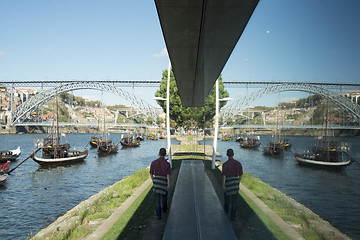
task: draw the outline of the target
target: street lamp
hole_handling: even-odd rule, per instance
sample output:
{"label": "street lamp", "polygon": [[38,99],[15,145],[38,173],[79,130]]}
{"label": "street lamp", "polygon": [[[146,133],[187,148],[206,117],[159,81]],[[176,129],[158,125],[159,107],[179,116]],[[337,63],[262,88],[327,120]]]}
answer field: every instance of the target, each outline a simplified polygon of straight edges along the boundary
{"label": "street lamp", "polygon": [[162,101],[166,101],[166,119],[167,135],[168,159],[171,169],[172,167],[171,148],[170,128],[170,121],[169,112],[169,108],[170,86],[170,78],[171,62],[169,58],[168,76],[167,83],[167,97],[165,98],[159,97],[155,97],[152,99]]}
{"label": "street lamp", "polygon": [[215,169],[215,164],[217,145],[218,128],[219,114],[219,102],[222,101],[229,101],[234,99],[229,97],[225,98],[219,99],[219,89],[218,80],[216,80],[216,103],[215,118],[214,135],[213,147],[212,164],[212,169]]}

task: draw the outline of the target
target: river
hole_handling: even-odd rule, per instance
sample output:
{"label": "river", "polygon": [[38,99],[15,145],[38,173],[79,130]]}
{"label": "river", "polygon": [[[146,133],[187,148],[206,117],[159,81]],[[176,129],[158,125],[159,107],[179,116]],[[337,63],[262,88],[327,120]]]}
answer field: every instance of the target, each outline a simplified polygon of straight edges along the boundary
{"label": "river", "polygon": [[[139,169],[149,166],[152,161],[157,158],[158,149],[166,146],[166,140],[144,140],[139,148],[121,149],[118,154],[105,157],[98,157],[95,149],[90,149],[89,154],[83,163],[74,165],[51,168],[41,167],[31,159],[12,172],[7,181],[0,189],[0,198],[2,211],[0,211],[1,226],[0,233],[1,239],[25,239],[51,223],[64,213],[83,201],[126,176]],[[233,148],[235,152],[235,158],[242,162],[244,169],[260,179],[283,192],[309,208],[343,232],[355,239],[360,239],[360,229],[358,225],[360,221],[360,187],[360,165],[353,164],[342,171],[326,171],[299,166],[294,159],[291,152],[286,152],[282,158],[265,157],[260,150],[241,149],[236,141],[218,141],[218,152],[225,156],[217,158],[222,161],[226,160],[225,154],[227,148]],[[22,154],[19,159],[11,164],[10,170],[33,152],[33,139],[42,138],[43,134],[26,134],[22,135],[0,135],[0,149],[14,149],[21,145]],[[83,150],[90,138],[91,134],[67,134],[66,138],[71,145],[78,150]],[[289,137],[295,145],[298,152],[305,151],[315,140],[311,137]],[[360,159],[360,143],[358,139],[352,138],[344,139],[352,145],[352,154],[355,158]],[[112,139],[116,142],[120,140],[120,134],[111,134]],[[260,136],[263,144],[270,140],[270,136]],[[212,141],[206,139],[206,144],[212,145]],[[173,139],[172,144],[178,144]]]}

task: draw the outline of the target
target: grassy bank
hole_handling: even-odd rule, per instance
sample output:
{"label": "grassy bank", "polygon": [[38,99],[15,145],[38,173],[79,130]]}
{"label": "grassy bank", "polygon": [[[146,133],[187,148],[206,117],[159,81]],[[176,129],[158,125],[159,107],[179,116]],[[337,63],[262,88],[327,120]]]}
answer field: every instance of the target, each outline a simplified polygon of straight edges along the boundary
{"label": "grassy bank", "polygon": [[[90,234],[99,226],[127,199],[149,178],[149,169],[141,169],[117,183],[102,191],[88,200],[83,202],[60,218],[46,229],[37,234],[33,239],[83,239]],[[349,239],[342,234],[325,221],[305,207],[274,188],[245,172],[241,182],[244,186],[250,190],[285,221],[289,224],[306,239]],[[130,239],[134,240],[141,239],[149,233],[156,232],[152,239],[161,239],[166,222],[166,218],[160,223],[155,221],[157,226],[152,225],[155,217],[154,212],[154,201],[151,184],[132,204],[102,239]],[[271,233],[276,239],[289,239],[269,217],[251,200],[240,190],[239,205],[239,219],[244,222],[249,221],[249,216],[256,217],[264,230]],[[188,159],[203,159],[203,156],[185,155],[173,157],[173,171],[175,173],[180,168],[181,160]],[[219,167],[211,171],[211,162],[209,159],[204,161],[206,167],[216,179],[214,185],[221,185],[222,174]],[[170,206],[174,188],[173,186],[168,197]],[[176,174],[174,177],[172,186],[176,184]],[[186,146],[186,150],[190,147]]]}
{"label": "grassy bank", "polygon": [[148,169],[142,169],[126,177],[120,181],[102,191],[88,200],[81,203],[77,206],[58,219],[52,224],[37,234],[31,239],[78,239],[86,236],[93,232],[96,227],[97,227],[115,211],[127,198],[131,196],[134,191],[146,181],[149,177]]}
{"label": "grassy bank", "polygon": [[[272,210],[277,214],[295,230],[306,239],[350,239],[339,231],[310,210],[293,199],[288,197],[284,194],[276,189],[249,174],[250,173],[245,172],[242,178],[241,182],[246,188],[250,190],[263,202]],[[274,224],[256,205],[253,201],[248,198],[240,189],[240,196],[254,211],[273,234],[279,239],[287,239],[287,237],[282,235],[282,234]],[[213,172],[220,185],[222,177],[220,169],[216,168]],[[210,163],[206,163],[207,167],[211,167]]]}

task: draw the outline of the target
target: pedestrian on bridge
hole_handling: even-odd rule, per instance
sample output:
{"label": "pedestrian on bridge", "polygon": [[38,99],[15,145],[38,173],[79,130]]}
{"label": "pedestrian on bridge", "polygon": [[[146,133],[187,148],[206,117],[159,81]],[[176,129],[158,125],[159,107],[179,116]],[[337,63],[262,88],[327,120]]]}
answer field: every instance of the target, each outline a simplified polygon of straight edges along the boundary
{"label": "pedestrian on bridge", "polygon": [[241,178],[243,174],[243,168],[241,163],[233,158],[234,157],[234,153],[233,149],[228,149],[227,152],[228,160],[223,164],[222,171],[223,179],[224,201],[224,210],[228,216],[230,208],[231,205],[230,218],[233,222],[236,216],[237,206],[237,199],[239,190],[239,186]]}
{"label": "pedestrian on bridge", "polygon": [[152,179],[153,183],[153,189],[155,201],[155,207],[157,219],[161,219],[161,215],[168,210],[167,204],[168,192],[170,188],[170,175],[171,171],[170,164],[164,157],[166,156],[166,149],[162,147],[159,151],[159,158],[151,163],[150,168],[150,175]]}

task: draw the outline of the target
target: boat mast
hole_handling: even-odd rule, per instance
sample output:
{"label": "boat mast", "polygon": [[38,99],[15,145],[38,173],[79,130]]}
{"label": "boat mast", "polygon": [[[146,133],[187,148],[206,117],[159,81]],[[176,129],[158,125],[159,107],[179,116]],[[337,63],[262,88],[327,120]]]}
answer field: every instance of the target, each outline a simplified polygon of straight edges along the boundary
{"label": "boat mast", "polygon": [[56,121],[57,125],[56,125],[57,141],[56,148],[59,149],[59,129],[58,114],[58,103],[57,88],[56,91]]}
{"label": "boat mast", "polygon": [[107,146],[106,132],[105,119],[105,108],[103,108],[103,112],[104,126],[104,140]]}
{"label": "boat mast", "polygon": [[328,102],[327,100],[326,109],[325,125],[324,141],[324,148],[326,148],[326,152],[328,161],[329,161],[330,155],[330,149],[328,145],[327,135],[328,127]]}

